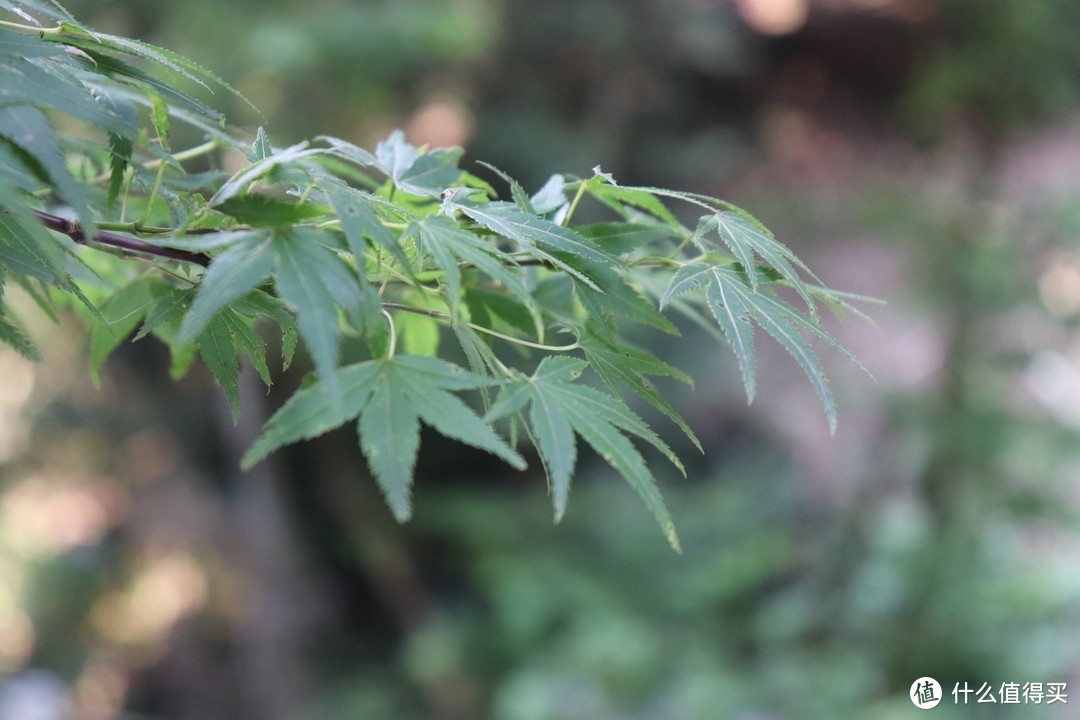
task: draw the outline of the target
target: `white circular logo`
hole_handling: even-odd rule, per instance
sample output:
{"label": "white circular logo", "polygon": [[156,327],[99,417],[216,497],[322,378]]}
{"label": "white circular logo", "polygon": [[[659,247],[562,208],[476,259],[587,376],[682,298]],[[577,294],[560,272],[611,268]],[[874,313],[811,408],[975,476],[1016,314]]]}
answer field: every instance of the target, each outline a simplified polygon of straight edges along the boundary
{"label": "white circular logo", "polygon": [[941,702],[942,696],[942,689],[939,683],[934,679],[930,677],[921,677],[914,682],[911,686],[909,696],[915,706],[920,709],[930,709],[935,707]]}

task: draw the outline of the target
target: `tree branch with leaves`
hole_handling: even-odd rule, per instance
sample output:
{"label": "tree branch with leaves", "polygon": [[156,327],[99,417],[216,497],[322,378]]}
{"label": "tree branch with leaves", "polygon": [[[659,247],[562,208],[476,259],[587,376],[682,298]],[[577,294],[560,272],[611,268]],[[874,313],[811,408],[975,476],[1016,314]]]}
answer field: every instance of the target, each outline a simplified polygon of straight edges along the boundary
{"label": "tree branch with leaves", "polygon": [[[626,338],[628,323],[671,336],[680,334],[665,310],[711,329],[735,353],[749,400],[756,392],[755,332],[762,329],[799,363],[820,399],[831,431],[837,424],[834,399],[814,346],[816,340],[849,355],[819,324],[818,304],[849,312],[852,296],[824,287],[801,261],[748,212],[716,198],[659,188],[623,186],[598,167],[587,177],[555,175],[532,194],[494,166],[485,166],[508,187],[508,198],[460,165],[462,150],[414,147],[397,131],[370,151],[333,136],[276,148],[261,127],[251,143],[182,86],[232,88],[204,68],[161,47],[89,30],[50,0],[0,0],[12,19],[0,22],[0,289],[19,286],[52,315],[59,304],[73,307],[91,326],[90,370],[95,378],[108,354],[122,341],[154,335],[171,349],[176,377],[201,355],[238,416],[240,359],[246,358],[268,386],[273,381],[264,334],[276,327],[286,369],[301,340],[315,373],[272,417],[242,462],[248,468],[279,448],[355,422],[362,452],[396,519],[408,519],[421,425],[498,457],[519,470],[527,467],[517,439],[531,443],[547,475],[556,521],[564,513],[582,442],[594,450],[638,492],[673,547],[680,547],[675,528],[639,446],[650,445],[682,472],[683,464],[666,442],[626,402],[639,397],[702,448],[692,429],[649,379],[662,376],[689,383],[687,374]],[[0,340],[35,360],[41,356],[6,302],[0,308]],[[222,149],[240,150],[249,162],[230,176],[218,165]],[[171,148],[174,125],[202,137],[198,145],[174,153]],[[79,135],[55,131],[53,120],[63,114],[92,129]],[[579,222],[579,208],[588,201],[607,214],[601,221]],[[699,217],[685,225],[671,202]],[[790,289],[796,305],[781,297],[780,288]]]}

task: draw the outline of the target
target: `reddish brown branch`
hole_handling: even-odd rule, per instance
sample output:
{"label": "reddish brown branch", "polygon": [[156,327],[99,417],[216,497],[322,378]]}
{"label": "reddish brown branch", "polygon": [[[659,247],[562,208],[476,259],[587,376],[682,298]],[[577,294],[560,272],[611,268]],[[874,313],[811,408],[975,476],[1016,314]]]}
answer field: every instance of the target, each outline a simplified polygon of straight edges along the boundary
{"label": "reddish brown branch", "polygon": [[210,257],[204,254],[153,245],[132,237],[107,231],[98,231],[93,238],[88,239],[76,220],[71,220],[47,213],[34,210],[35,215],[49,229],[68,235],[76,243],[86,245],[90,242],[130,251],[178,261],[194,263],[205,267],[210,263]]}

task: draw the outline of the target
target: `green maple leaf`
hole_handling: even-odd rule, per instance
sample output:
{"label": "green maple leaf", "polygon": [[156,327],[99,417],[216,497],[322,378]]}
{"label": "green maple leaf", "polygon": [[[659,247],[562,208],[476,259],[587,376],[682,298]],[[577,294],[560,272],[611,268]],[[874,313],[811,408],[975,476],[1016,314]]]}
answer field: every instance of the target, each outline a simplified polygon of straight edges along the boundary
{"label": "green maple leaf", "polygon": [[358,276],[339,258],[333,234],[306,228],[294,228],[287,232],[276,234],[273,245],[275,268],[274,283],[279,296],[295,308],[299,330],[320,375],[333,383],[333,369],[337,363],[341,334],[338,312],[339,308],[348,312],[357,310],[362,298]]}
{"label": "green maple leaf", "polygon": [[617,397],[575,382],[589,364],[584,360],[567,357],[546,357],[532,376],[507,386],[488,413],[492,419],[516,413],[521,415],[548,475],[556,521],[565,513],[572,475],[577,461],[576,436],[580,436],[636,490],[654,516],[672,547],[681,552],[673,521],[646,463],[627,435],[642,439],[658,449],[682,471],[682,465],[667,445]]}
{"label": "green maple leaf", "polygon": [[767,265],[773,269],[796,290],[806,303],[812,314],[815,312],[815,305],[805,284],[799,275],[797,268],[810,273],[804,263],[788,248],[777,240],[767,229],[740,213],[732,211],[722,211],[702,217],[692,237],[695,244],[707,251],[718,247],[710,239],[710,234],[715,234],[745,269],[752,289],[756,290],[761,279],[761,274],[756,265],[756,257],[760,257]]}
{"label": "green maple leaf", "polygon": [[214,258],[200,282],[198,291],[190,310],[182,321],[177,342],[181,344],[192,341],[222,308],[247,294],[269,276],[273,268],[272,235],[262,230],[238,235],[237,241],[224,252]]}
{"label": "green maple leaf", "polygon": [[703,289],[705,301],[738,360],[748,398],[752,401],[756,383],[754,360],[754,324],[762,328],[791,354],[809,378],[821,401],[831,432],[835,432],[837,421],[835,402],[824,371],[806,334],[819,339],[841,351],[861,368],[865,369],[854,356],[820,328],[814,318],[806,316],[761,285],[755,290],[745,272],[730,266],[719,266],[702,263],[689,263],[676,272],[661,300],[662,307],[678,296],[694,289]]}
{"label": "green maple leaf", "polygon": [[0,271],[0,343],[6,344],[27,359],[37,362],[41,362],[42,358],[39,350],[22,328],[14,317],[12,317],[2,303],[4,298],[5,282],[4,274]]}
{"label": "green maple leaf", "polygon": [[[225,310],[237,303],[250,303],[252,290],[272,275],[277,294],[295,310],[299,330],[320,375],[332,381],[341,338],[339,311],[356,312],[364,298],[360,278],[339,256],[339,237],[330,231],[299,227],[290,229],[260,230],[239,234],[239,239],[224,252],[214,258],[201,280],[193,303],[181,323],[175,344],[181,345],[193,341]],[[263,305],[257,311],[274,316],[286,332],[285,355],[291,356],[290,323]],[[253,350],[256,346],[248,334],[233,325],[232,330],[242,334],[246,347]]]}
{"label": "green maple leaf", "polygon": [[410,268],[409,262],[397,239],[383,226],[374,210],[375,198],[361,191],[351,187],[331,176],[319,173],[313,173],[319,188],[324,194],[340,220],[349,248],[358,260],[362,259],[366,251],[365,236],[392,254],[405,270]]}
{"label": "green maple leaf", "polygon": [[614,264],[613,258],[604,253],[575,231],[538,216],[523,212],[511,203],[493,202],[475,204],[456,201],[456,195],[443,202],[449,208],[458,210],[483,227],[518,244],[537,258],[545,261],[598,291],[603,291],[600,284],[562,257],[570,256],[602,266],[610,266]]}
{"label": "green maple leaf", "polygon": [[419,149],[406,142],[402,131],[396,130],[386,139],[378,144],[375,155],[378,167],[390,177],[396,187],[413,195],[436,197],[446,188],[455,183],[461,175],[461,171],[456,165],[462,154],[462,150],[458,148],[427,150]]}
{"label": "green maple leaf", "polygon": [[28,158],[40,166],[40,174],[50,182],[58,197],[69,203],[76,212],[82,226],[88,237],[93,237],[96,232],[96,226],[83,189],[68,170],[65,157],[50,128],[49,121],[43,112],[37,108],[25,106],[0,107],[0,137],[26,153]]}
{"label": "green maple leaf", "polygon": [[619,392],[620,382],[674,422],[700,451],[704,452],[702,445],[690,426],[645,376],[667,376],[692,385],[692,379],[678,368],[662,361],[647,351],[621,339],[615,334],[593,323],[581,334],[579,341],[592,368],[613,392]]}
{"label": "green maple leaf", "polygon": [[446,217],[428,216],[411,224],[405,234],[416,239],[420,250],[429,255],[434,264],[443,272],[448,290],[448,304],[454,309],[459,303],[463,286],[463,268],[459,262],[478,270],[509,291],[529,313],[540,337],[543,333],[543,324],[537,304],[517,273],[512,269],[513,261],[495,245],[459,227]]}
{"label": "green maple leaf", "polygon": [[329,383],[320,381],[298,391],[268,422],[263,433],[243,458],[243,466],[248,469],[278,447],[301,440],[316,437],[357,417],[361,445],[370,467],[396,518],[402,522],[411,515],[411,493],[416,460],[419,451],[421,422],[447,437],[494,454],[518,469],[524,469],[526,463],[495,431],[457,396],[455,392],[493,386],[496,382],[437,358],[407,356],[368,361],[334,369],[334,390]]}

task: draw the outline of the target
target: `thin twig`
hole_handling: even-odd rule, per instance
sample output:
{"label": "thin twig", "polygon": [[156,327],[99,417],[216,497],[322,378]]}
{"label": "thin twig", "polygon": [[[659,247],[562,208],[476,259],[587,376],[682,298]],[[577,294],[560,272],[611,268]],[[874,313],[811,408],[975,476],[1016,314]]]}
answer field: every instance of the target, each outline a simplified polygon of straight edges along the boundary
{"label": "thin twig", "polygon": [[169,259],[197,264],[204,267],[209,265],[210,257],[205,254],[153,245],[131,237],[107,231],[98,231],[94,237],[88,239],[77,220],[71,220],[40,211],[32,211],[44,225],[50,229],[67,235],[78,244],[86,245],[94,243]]}

